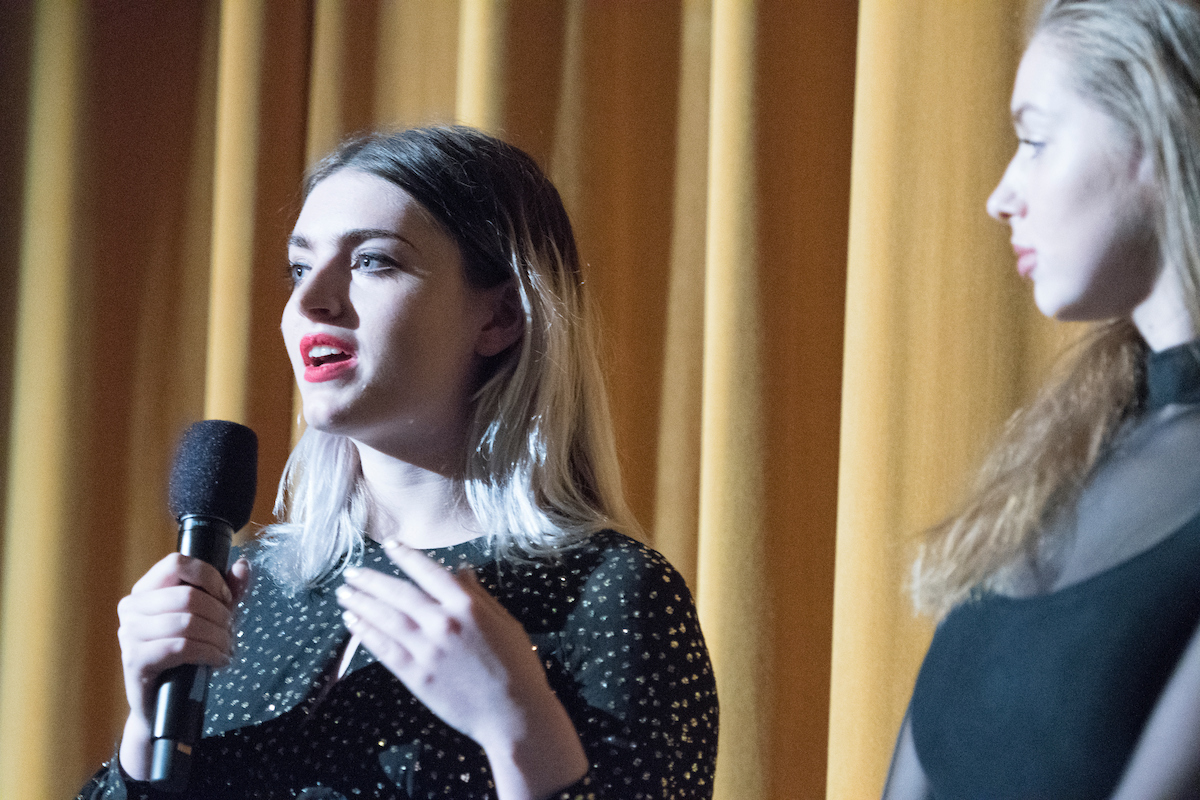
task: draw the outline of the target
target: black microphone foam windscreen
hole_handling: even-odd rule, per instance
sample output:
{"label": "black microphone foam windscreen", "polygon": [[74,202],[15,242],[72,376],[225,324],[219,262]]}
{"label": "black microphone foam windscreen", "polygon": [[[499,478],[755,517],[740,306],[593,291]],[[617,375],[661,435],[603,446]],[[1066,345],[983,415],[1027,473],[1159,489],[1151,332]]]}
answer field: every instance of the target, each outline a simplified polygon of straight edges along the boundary
{"label": "black microphone foam windscreen", "polygon": [[237,423],[220,420],[205,420],[193,424],[184,432],[170,476],[169,495],[171,513],[177,518],[187,514],[215,517],[229,523],[235,532],[249,521],[255,497],[257,473],[257,437],[251,429]]}

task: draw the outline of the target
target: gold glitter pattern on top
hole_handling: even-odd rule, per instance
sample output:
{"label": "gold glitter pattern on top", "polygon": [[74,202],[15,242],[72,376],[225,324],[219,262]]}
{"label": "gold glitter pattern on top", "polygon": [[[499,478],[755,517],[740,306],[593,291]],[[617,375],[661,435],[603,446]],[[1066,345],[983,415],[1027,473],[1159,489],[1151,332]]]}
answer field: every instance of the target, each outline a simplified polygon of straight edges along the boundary
{"label": "gold glitter pattern on top", "polygon": [[[481,582],[524,626],[542,658],[550,682],[576,726],[592,766],[586,777],[555,797],[565,799],[711,798],[718,715],[715,683],[691,596],[683,581],[659,553],[619,534],[606,530],[552,564],[497,563],[479,540],[427,553],[449,566],[476,564]],[[197,746],[189,792],[172,797],[337,800],[356,798],[495,798],[490,772],[482,748],[436,718],[364,648],[358,649],[341,681],[331,681],[347,636],[334,595],[338,583],[288,599],[269,579],[259,579],[242,604],[234,663],[212,676],[203,741]],[[81,793],[85,800],[159,797],[143,783],[123,780],[115,759]],[[402,575],[376,544],[368,543],[363,565],[386,573]]]}

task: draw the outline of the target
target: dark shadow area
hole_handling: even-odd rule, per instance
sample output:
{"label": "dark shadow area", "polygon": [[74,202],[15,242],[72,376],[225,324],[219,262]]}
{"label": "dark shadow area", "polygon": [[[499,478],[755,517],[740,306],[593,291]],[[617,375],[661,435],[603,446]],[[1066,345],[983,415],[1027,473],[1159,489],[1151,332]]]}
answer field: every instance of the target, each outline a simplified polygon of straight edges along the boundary
{"label": "dark shadow area", "polygon": [[0,248],[0,363],[10,366],[0,370],[0,455],[0,538],[0,564],[4,563],[6,534],[3,521],[6,517],[11,418],[12,414],[14,357],[23,218],[23,192],[25,181],[25,148],[27,135],[33,12],[31,3],[0,3],[0,240],[6,244]]}
{"label": "dark shadow area", "polygon": [[[83,45],[76,210],[76,327],[81,333],[72,368],[79,384],[70,406],[77,410],[70,481],[77,486],[78,519],[103,520],[102,529],[71,541],[70,586],[75,594],[70,606],[115,609],[118,599],[130,590],[121,568],[130,520],[130,460],[159,458],[155,447],[132,453],[133,442],[151,443],[165,408],[149,414],[137,405],[139,380],[164,396],[173,388],[163,372],[172,363],[169,348],[176,311],[169,289],[178,279],[193,141],[197,134],[196,98],[201,81],[205,15],[203,3],[114,3],[102,2],[91,7]],[[114,612],[110,625],[79,624],[80,664],[114,666],[110,669],[85,669],[79,696],[85,706],[81,718],[108,722],[124,697],[115,676],[120,663]],[[112,730],[84,731],[84,761],[93,768],[112,755]],[[166,464],[157,487],[135,487],[163,498],[162,527],[171,525],[165,502]]]}
{"label": "dark shadow area", "polygon": [[844,319],[857,31],[857,5],[843,0],[797,3],[786,0],[765,0],[760,4],[757,95],[760,276],[764,339],[762,346],[764,412],[767,513],[767,550],[774,562],[789,566],[770,582],[768,607],[774,610],[772,640],[800,644],[774,653],[772,666],[779,692],[770,727],[773,796],[819,797],[825,795],[837,513]]}
{"label": "dark shadow area", "polygon": [[279,329],[280,318],[291,289],[286,276],[286,241],[299,211],[305,160],[308,90],[308,66],[311,59],[311,21],[308,5],[284,0],[272,0],[266,9],[259,117],[259,148],[256,175],[247,177],[256,182],[256,211],[252,264],[253,272],[246,422],[259,436],[258,491],[250,529],[273,521],[272,508],[276,489],[291,446],[293,375]]}

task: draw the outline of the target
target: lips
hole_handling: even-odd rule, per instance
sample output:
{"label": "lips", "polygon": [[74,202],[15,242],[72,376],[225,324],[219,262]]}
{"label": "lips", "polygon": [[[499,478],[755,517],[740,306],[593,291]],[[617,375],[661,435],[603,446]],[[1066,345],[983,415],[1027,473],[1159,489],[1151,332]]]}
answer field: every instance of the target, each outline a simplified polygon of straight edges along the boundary
{"label": "lips", "polygon": [[1024,278],[1028,278],[1037,265],[1036,249],[1032,248],[1022,247],[1014,245],[1013,248],[1018,258],[1017,267],[1018,273]]}
{"label": "lips", "polygon": [[353,369],[357,363],[356,352],[351,344],[328,334],[310,334],[301,338],[299,346],[300,354],[305,367],[304,378],[307,382],[317,383],[332,380]]}

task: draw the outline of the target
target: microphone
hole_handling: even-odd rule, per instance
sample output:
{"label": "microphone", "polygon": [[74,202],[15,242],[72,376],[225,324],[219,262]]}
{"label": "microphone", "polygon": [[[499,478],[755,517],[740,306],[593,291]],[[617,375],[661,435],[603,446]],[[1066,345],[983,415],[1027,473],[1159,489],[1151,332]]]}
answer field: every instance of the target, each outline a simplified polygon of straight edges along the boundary
{"label": "microphone", "polygon": [[[179,552],[212,564],[223,576],[227,571],[232,535],[249,521],[255,497],[257,470],[257,437],[250,428],[230,421],[207,420],[195,423],[186,430],[179,445],[169,481],[170,510],[179,522]],[[153,732],[153,751],[150,780],[159,789],[179,791],[186,787],[193,748],[200,739],[210,668],[194,665],[183,665],[164,671],[157,693]]]}

